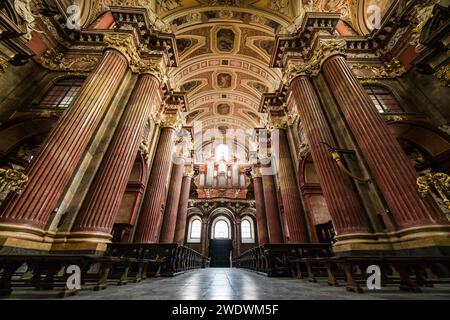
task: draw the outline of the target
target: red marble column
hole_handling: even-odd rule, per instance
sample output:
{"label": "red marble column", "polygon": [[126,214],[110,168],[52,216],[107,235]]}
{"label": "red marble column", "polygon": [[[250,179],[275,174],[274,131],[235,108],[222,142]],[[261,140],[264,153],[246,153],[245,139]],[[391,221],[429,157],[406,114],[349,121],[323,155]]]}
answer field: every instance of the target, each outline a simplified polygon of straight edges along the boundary
{"label": "red marble column", "polygon": [[175,129],[171,127],[163,127],[160,136],[148,183],[136,229],[135,238],[135,242],[146,243],[158,243],[160,226],[163,211],[162,207],[165,200],[166,191],[165,190],[169,172],[172,162],[172,157],[175,133]]}
{"label": "red marble column", "polygon": [[23,225],[42,229],[45,225],[49,216],[56,206],[94,132],[101,121],[110,103],[115,96],[128,67],[128,62],[122,54],[113,49],[107,49],[101,60],[85,81],[78,94],[67,110],[62,116],[47,138],[39,153],[27,170],[26,174],[29,178],[29,182],[21,195],[14,196],[0,217],[0,223]]}
{"label": "red marble column", "polygon": [[167,198],[166,202],[167,204],[163,219],[160,235],[160,243],[173,243],[177,218],[177,214],[179,206],[180,196],[181,189],[182,185],[184,166],[184,159],[179,158],[174,163],[172,167],[172,172],[169,185],[169,189]]}
{"label": "red marble column", "polygon": [[272,133],[272,140],[278,136],[278,173],[281,195],[284,211],[284,215],[286,220],[286,224],[289,230],[289,242],[294,243],[301,243],[308,242],[308,234],[302,205],[299,192],[297,185],[295,172],[293,166],[292,159],[285,129],[274,129]]}
{"label": "red marble column", "polygon": [[281,225],[280,214],[277,199],[277,195],[276,188],[274,180],[274,175],[270,174],[265,174],[263,171],[262,178],[263,190],[266,213],[269,243],[283,243],[283,235]]}
{"label": "red marble column", "polygon": [[192,169],[190,172],[186,172],[183,177],[181,190],[176,225],[175,231],[174,242],[181,244],[183,244],[185,240],[186,221],[187,217],[188,203],[190,191],[192,175]]}
{"label": "red marble column", "polygon": [[327,147],[320,142],[325,142],[333,146],[337,146],[332,133],[310,80],[304,76],[300,76],[291,81],[291,87],[297,107],[298,111],[310,148],[312,157],[314,162],[314,166],[317,171],[320,183],[337,235],[353,233],[368,233],[370,230],[367,217],[365,216],[364,209],[350,179],[337,165],[332,158],[327,149]]}
{"label": "red marble column", "polygon": [[91,186],[90,191],[75,222],[73,229],[74,232],[100,232],[110,234],[118,212],[123,195],[127,186],[128,181],[142,138],[146,121],[150,113],[152,106],[152,101],[159,87],[159,81],[152,75],[145,74],[140,76],[126,107],[105,155],[101,165]]}
{"label": "red marble column", "polygon": [[259,244],[261,245],[265,243],[269,243],[269,240],[267,226],[266,212],[264,200],[264,196],[262,183],[262,177],[260,172],[253,174],[253,184],[255,200],[256,212],[257,219],[258,239]]}
{"label": "red marble column", "polygon": [[353,74],[346,62],[344,57],[340,55],[334,55],[323,63],[323,72],[328,83],[347,122],[388,205],[400,228],[406,228],[426,225],[449,224],[445,217],[431,198],[422,198],[418,193],[416,183],[417,174],[401,147],[378,112],[362,86]]}

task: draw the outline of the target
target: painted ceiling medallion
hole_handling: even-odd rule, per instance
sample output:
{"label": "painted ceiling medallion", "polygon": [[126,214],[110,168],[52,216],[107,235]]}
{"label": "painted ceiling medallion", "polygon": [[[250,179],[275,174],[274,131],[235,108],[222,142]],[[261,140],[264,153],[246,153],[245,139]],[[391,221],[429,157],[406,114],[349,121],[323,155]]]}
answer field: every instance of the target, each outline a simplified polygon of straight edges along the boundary
{"label": "painted ceiling medallion", "polygon": [[231,111],[230,105],[225,103],[219,103],[217,106],[217,113],[220,115],[226,115],[230,114],[230,109]]}
{"label": "painted ceiling medallion", "polygon": [[217,36],[217,48],[219,51],[229,53],[233,51],[235,42],[236,36],[233,31],[233,30],[225,28],[218,30],[216,34]]}
{"label": "painted ceiling medallion", "polygon": [[230,89],[232,86],[232,75],[228,73],[221,73],[217,74],[217,87],[221,89]]}

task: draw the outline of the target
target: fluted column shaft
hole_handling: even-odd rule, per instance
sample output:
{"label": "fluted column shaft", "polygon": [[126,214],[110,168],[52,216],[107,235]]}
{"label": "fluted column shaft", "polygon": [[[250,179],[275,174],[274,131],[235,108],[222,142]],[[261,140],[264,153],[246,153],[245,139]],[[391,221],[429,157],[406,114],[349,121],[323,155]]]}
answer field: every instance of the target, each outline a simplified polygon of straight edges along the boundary
{"label": "fluted column shaft", "polygon": [[159,85],[159,81],[152,75],[145,74],[140,76],[126,107],[91,187],[90,191],[77,218],[73,231],[78,232],[101,232],[109,234],[111,231],[119,209],[135,160],[142,138],[146,121],[151,111],[152,105],[152,100],[158,89]]}
{"label": "fluted column shaft", "polygon": [[177,216],[178,211],[183,177],[184,165],[184,159],[179,159],[172,165],[172,172],[169,185],[169,189],[166,203],[167,203],[166,209],[164,214],[163,221],[160,234],[160,242],[165,243],[172,243],[174,239]]}
{"label": "fluted column shaft", "polygon": [[183,244],[185,239],[185,235],[187,215],[188,203],[190,191],[191,181],[192,177],[191,174],[183,175],[182,185],[180,195],[179,206],[177,216],[176,226],[175,231],[174,242],[181,244]]}
{"label": "fluted column shaft", "polygon": [[259,244],[261,245],[265,243],[269,243],[268,233],[267,226],[266,212],[264,200],[264,196],[262,182],[262,177],[258,175],[253,177],[253,185],[255,198],[256,214],[257,218],[258,240]]}
{"label": "fluted column shaft", "polygon": [[74,172],[81,157],[97,127],[105,115],[108,106],[114,97],[126,72],[128,65],[126,58],[116,50],[106,49],[102,59],[84,82],[77,96],[63,115],[47,138],[37,156],[27,170],[26,174],[29,178],[29,182],[21,195],[14,196],[0,217],[1,223],[26,225],[42,229],[45,225],[51,213],[55,208],[63,192]]}
{"label": "fluted column shaft", "polygon": [[312,157],[314,162],[314,166],[317,171],[320,183],[337,235],[353,233],[367,233],[370,229],[367,218],[364,214],[364,209],[350,179],[336,164],[329,153],[326,146],[320,143],[325,142],[332,146],[336,145],[330,128],[310,80],[304,76],[300,76],[291,81],[291,87],[304,130],[306,136],[310,147]]}
{"label": "fluted column shaft", "polygon": [[390,131],[365,91],[348,66],[343,56],[336,54],[323,63],[323,73],[354,136],[381,191],[399,227],[404,228],[415,227],[425,225],[448,224],[444,216],[430,197],[423,199],[418,193],[416,183],[417,174],[400,145]]}
{"label": "fluted column shaft", "polygon": [[162,207],[165,200],[165,189],[168,176],[172,162],[172,157],[174,142],[175,129],[171,127],[163,127],[160,136],[147,187],[144,198],[142,207],[137,225],[135,236],[135,242],[146,243],[154,243],[158,242],[160,225],[163,212]]}
{"label": "fluted column shaft", "polygon": [[286,222],[289,230],[289,241],[293,243],[300,243],[308,241],[308,237],[302,203],[301,204],[300,196],[295,177],[295,172],[293,166],[291,155],[287,138],[287,134],[285,129],[275,129],[272,133],[272,138],[278,135],[279,146],[278,165],[278,175],[282,200]]}
{"label": "fluted column shaft", "polygon": [[280,214],[278,205],[277,200],[277,194],[273,175],[267,175],[263,174],[262,179],[264,198],[266,213],[268,233],[269,243],[283,243],[283,236],[282,232]]}

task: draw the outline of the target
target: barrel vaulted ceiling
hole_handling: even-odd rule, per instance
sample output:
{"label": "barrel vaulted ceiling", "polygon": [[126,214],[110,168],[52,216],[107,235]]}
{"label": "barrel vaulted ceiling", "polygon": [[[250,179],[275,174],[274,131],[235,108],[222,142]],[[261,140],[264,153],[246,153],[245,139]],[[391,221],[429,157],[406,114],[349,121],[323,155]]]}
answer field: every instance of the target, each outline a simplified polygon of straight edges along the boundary
{"label": "barrel vaulted ceiling", "polygon": [[[91,25],[108,11],[110,6],[139,6],[148,8],[154,15],[155,25],[176,35],[180,66],[169,71],[169,77],[172,88],[187,92],[190,110],[186,115],[187,125],[192,125],[196,121],[201,121],[204,129],[212,128],[221,129],[248,129],[261,126],[262,115],[257,112],[261,97],[264,92],[272,92],[279,87],[281,80],[281,70],[268,68],[276,34],[294,32],[300,24],[306,11],[325,12],[339,12],[343,22],[355,35],[368,33],[366,18],[367,6],[375,4],[380,6],[384,13],[394,0],[74,0],[82,6],[85,26]],[[63,7],[72,2],[68,0],[58,0]]]}

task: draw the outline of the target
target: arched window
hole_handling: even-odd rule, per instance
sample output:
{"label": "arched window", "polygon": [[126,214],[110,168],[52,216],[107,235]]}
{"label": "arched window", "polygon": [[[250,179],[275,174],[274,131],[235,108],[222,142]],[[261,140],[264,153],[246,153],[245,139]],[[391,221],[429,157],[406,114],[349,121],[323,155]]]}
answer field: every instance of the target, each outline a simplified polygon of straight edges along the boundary
{"label": "arched window", "polygon": [[40,103],[40,107],[45,108],[67,108],[76,96],[80,89],[83,83],[84,79],[80,78],[67,78],[65,79],[57,80],[49,90],[46,95]]}
{"label": "arched window", "polygon": [[212,234],[214,239],[218,239],[222,238],[223,239],[227,239],[231,238],[230,231],[230,226],[228,221],[222,218],[216,220],[213,225],[213,232]]}
{"label": "arched window", "polygon": [[229,238],[229,231],[228,224],[223,220],[219,220],[215,225],[214,234],[214,238]]}
{"label": "arched window", "polygon": [[394,112],[403,112],[399,105],[396,99],[390,90],[384,87],[372,85],[363,86],[369,96],[373,102],[379,113]]}
{"label": "arched window", "polygon": [[242,219],[241,224],[241,238],[243,243],[253,243],[255,242],[254,231],[253,221],[250,217],[246,217]]}
{"label": "arched window", "polygon": [[201,235],[202,223],[200,218],[199,217],[195,217],[190,220],[188,234],[188,238],[187,242],[194,243],[199,243],[201,239]]}

